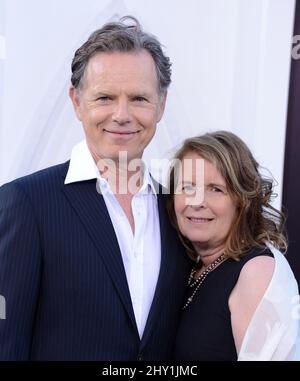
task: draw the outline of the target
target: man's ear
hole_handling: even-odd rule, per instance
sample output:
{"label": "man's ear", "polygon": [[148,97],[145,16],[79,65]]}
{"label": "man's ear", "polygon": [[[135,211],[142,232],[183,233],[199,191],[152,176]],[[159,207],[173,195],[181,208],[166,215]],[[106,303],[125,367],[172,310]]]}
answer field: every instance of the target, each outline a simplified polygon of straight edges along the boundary
{"label": "man's ear", "polygon": [[166,89],[160,96],[159,106],[157,122],[159,122],[161,119],[163,115],[165,108],[167,97],[167,95],[168,93]]}
{"label": "man's ear", "polygon": [[71,100],[76,114],[78,119],[81,121],[81,107],[79,95],[78,90],[72,86],[71,86],[69,90],[69,96]]}

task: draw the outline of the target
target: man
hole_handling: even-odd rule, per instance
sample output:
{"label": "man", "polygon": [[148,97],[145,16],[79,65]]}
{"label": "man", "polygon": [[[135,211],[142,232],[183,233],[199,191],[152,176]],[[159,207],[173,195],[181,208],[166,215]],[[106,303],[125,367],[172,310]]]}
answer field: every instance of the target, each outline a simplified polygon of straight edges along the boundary
{"label": "man", "polygon": [[132,18],[133,25],[128,25],[122,20],[118,23],[110,23],[95,32],[76,52],[73,60],[70,96],[78,119],[82,122],[86,139],[73,149],[70,162],[47,169],[5,185],[0,190],[0,293],[6,300],[6,319],[0,320],[0,360],[164,360],[170,357],[190,264],[186,259],[176,234],[168,223],[163,194],[155,192],[155,183],[145,165],[132,165],[133,160],[141,158],[144,150],[154,135],[157,123],[163,115],[171,72],[169,59],[165,56],[157,39],[143,32],[137,21]]}

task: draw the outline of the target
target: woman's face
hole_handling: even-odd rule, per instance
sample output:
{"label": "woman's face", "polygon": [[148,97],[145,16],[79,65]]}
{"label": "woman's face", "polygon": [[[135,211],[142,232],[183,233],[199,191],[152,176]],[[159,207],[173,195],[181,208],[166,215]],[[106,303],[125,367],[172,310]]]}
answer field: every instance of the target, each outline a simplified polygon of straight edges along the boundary
{"label": "woman's face", "polygon": [[182,174],[179,178],[178,188],[174,197],[174,206],[180,232],[192,242],[197,252],[201,251],[201,249],[212,249],[220,247],[224,244],[236,215],[236,207],[235,203],[229,194],[224,179],[213,163],[204,159],[195,152],[185,154]]}

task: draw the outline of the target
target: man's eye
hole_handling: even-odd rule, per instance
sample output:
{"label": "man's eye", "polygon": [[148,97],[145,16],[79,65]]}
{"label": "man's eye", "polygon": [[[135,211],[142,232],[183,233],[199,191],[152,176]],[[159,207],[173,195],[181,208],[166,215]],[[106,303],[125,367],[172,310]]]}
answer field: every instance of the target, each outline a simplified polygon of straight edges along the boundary
{"label": "man's eye", "polygon": [[139,102],[145,102],[146,100],[146,98],[138,96],[136,97],[134,97],[133,100]]}
{"label": "man's eye", "polygon": [[97,101],[104,102],[106,102],[110,100],[111,99],[107,96],[102,96],[98,98],[97,97]]}

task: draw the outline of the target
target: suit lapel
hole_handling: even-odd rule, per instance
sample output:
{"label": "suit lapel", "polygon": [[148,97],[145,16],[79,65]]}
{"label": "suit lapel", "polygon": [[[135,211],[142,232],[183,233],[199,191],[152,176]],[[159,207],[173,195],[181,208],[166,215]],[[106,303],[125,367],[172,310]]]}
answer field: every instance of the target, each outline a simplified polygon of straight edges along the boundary
{"label": "suit lapel", "polygon": [[172,254],[170,251],[168,242],[173,238],[171,233],[167,214],[165,206],[165,198],[160,189],[160,193],[158,193],[158,206],[160,223],[161,235],[161,265],[156,289],[144,333],[142,339],[142,347],[146,343],[154,327],[157,320],[157,316],[161,311],[161,304],[164,300],[164,296],[166,291],[167,291],[171,281],[170,281],[175,271],[175,263],[172,259]]}
{"label": "suit lapel", "polygon": [[97,192],[96,187],[96,179],[87,181],[74,183],[63,186],[63,191],[75,211],[82,222],[84,227],[97,248],[99,254],[102,259],[127,312],[134,326],[136,327],[135,319],[129,291],[125,272],[119,246],[111,220],[102,195]]}

